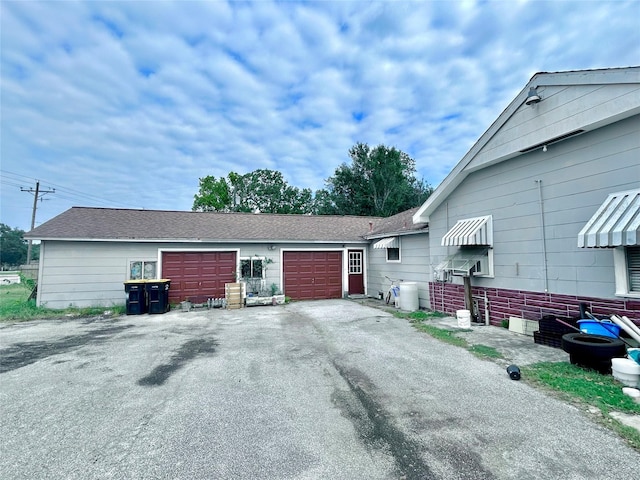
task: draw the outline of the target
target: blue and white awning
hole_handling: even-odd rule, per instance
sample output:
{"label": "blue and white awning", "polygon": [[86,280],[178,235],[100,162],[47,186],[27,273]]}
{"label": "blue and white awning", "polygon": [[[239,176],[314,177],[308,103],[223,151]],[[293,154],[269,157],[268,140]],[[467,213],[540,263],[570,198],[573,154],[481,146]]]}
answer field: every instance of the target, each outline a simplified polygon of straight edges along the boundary
{"label": "blue and white awning", "polygon": [[640,245],[640,189],[637,189],[610,194],[604,202],[578,234],[578,247],[587,248],[631,246]]}

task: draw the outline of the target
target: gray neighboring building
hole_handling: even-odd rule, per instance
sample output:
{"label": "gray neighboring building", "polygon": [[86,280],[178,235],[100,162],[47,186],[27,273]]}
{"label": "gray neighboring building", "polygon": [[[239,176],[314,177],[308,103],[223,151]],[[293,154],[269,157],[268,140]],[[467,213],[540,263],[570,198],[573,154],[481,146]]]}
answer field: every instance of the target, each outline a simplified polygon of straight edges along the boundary
{"label": "gray neighboring building", "polygon": [[377,220],[366,238],[371,241],[368,251],[368,295],[375,298],[380,293],[386,295],[391,283],[386,277],[398,281],[413,282],[417,283],[418,299],[420,308],[429,308],[430,302],[429,296],[430,262],[428,236],[428,225],[424,223],[414,223],[412,219],[418,209],[417,207],[387,218]]}
{"label": "gray neighboring building", "polygon": [[430,308],[450,313],[465,307],[463,281],[465,274],[470,278],[476,314],[494,324],[510,316],[538,319],[548,314],[571,318],[578,315],[580,303],[585,303],[594,314],[620,314],[640,323],[640,67],[536,74],[502,113],[414,215],[414,223],[429,224],[430,275]]}
{"label": "gray neighboring building", "polygon": [[468,152],[422,206],[388,218],[367,217],[243,214],[107,209],[74,207],[28,233],[24,238],[41,240],[37,304],[56,307],[124,304],[123,282],[137,278],[171,278],[170,302],[224,296],[224,283],[245,280],[250,292],[270,291],[272,287],[295,299],[337,298],[347,295],[377,296],[389,288],[387,277],[418,283],[419,306],[453,314],[465,306],[464,277],[468,277],[476,315],[495,324],[513,315],[536,320],[547,314],[568,317],[577,316],[582,302],[595,314],[623,314],[640,324],[640,67],[536,74]]}
{"label": "gray neighboring building", "polygon": [[246,281],[248,293],[270,292],[272,287],[295,299],[340,298],[345,295],[362,295],[367,293],[366,269],[369,241],[365,237],[381,219],[375,217],[284,215],[139,210],[73,207],[31,231],[24,237],[41,240],[37,304],[53,308],[122,305],[125,301],[124,282],[133,279],[170,279],[169,301],[174,304],[187,299],[197,302],[224,297],[224,284],[238,280]]}

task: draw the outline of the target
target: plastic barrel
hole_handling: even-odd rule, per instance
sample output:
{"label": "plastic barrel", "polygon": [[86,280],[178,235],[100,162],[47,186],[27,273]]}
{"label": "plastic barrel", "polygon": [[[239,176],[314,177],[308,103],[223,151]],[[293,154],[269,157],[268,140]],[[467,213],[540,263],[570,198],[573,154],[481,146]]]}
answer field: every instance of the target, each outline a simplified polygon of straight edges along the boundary
{"label": "plastic barrel", "polygon": [[470,311],[468,310],[458,310],[456,311],[456,315],[458,322],[458,327],[463,328],[470,328],[471,324],[470,323],[471,318]]}
{"label": "plastic barrel", "polygon": [[401,282],[400,285],[400,309],[407,311],[415,311],[419,310],[418,288],[416,282]]}

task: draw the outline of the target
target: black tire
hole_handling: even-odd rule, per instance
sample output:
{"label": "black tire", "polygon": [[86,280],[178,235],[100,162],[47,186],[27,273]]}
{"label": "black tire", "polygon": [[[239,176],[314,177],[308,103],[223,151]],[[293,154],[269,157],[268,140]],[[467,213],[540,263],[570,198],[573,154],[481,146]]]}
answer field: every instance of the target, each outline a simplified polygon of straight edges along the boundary
{"label": "black tire", "polygon": [[562,349],[574,358],[589,359],[596,361],[605,361],[617,356],[624,356],[626,352],[625,344],[620,339],[609,337],[580,333],[570,333],[562,336]]}
{"label": "black tire", "polygon": [[389,291],[386,296],[385,299],[386,304],[389,304],[390,303],[391,295],[391,291]]}
{"label": "black tire", "polygon": [[574,354],[570,354],[570,363],[577,366],[581,367],[595,370],[603,374],[607,374],[611,373],[611,359],[598,359],[594,360],[590,358],[577,356]]}

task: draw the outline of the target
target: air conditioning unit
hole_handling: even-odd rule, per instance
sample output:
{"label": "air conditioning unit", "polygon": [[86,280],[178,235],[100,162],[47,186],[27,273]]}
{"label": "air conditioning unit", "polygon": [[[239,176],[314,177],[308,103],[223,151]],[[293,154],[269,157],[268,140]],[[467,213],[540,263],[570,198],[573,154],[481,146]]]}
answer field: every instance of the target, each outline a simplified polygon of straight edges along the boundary
{"label": "air conditioning unit", "polygon": [[450,272],[447,270],[439,269],[435,269],[433,275],[434,281],[439,282],[445,282],[449,281]]}

